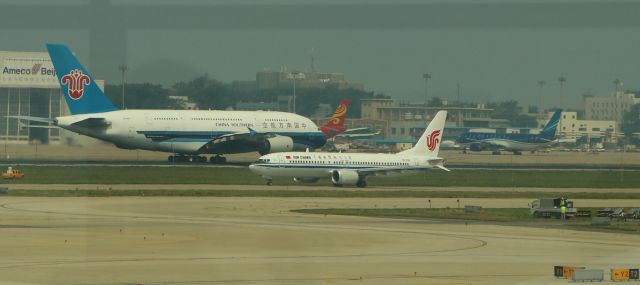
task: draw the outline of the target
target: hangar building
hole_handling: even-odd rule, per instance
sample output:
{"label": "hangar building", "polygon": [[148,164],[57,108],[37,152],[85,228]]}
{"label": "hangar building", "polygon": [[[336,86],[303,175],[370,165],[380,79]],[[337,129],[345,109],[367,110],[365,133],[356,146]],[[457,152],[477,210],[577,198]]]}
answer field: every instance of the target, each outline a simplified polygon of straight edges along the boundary
{"label": "hangar building", "polygon": [[[62,96],[53,65],[47,52],[28,52],[0,51],[0,141],[7,143],[30,143],[54,144],[62,142],[74,135],[56,128],[45,128],[27,127],[31,125],[37,125],[42,123],[25,121],[6,117],[15,115],[53,118],[70,114]],[[105,83],[100,80],[95,80],[102,89]]]}
{"label": "hangar building", "polygon": [[30,128],[26,127],[27,124],[39,124],[34,122],[28,123],[22,120],[20,124],[17,119],[7,118],[8,115],[16,115],[55,118],[66,111],[66,105],[63,100],[51,60],[47,52],[12,52],[0,51],[0,139],[8,142],[25,143],[32,141],[43,143],[55,142],[60,140],[60,129]]}

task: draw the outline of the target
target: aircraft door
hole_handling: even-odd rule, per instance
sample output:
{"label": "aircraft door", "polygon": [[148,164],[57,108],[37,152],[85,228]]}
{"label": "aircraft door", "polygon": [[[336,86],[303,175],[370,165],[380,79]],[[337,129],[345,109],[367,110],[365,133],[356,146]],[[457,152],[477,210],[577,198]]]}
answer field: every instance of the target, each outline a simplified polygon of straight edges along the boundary
{"label": "aircraft door", "polygon": [[130,116],[127,115],[123,117],[123,120],[125,128],[126,136],[128,140],[129,140],[133,139],[135,131],[135,127],[134,124],[136,124],[135,120],[132,120]]}

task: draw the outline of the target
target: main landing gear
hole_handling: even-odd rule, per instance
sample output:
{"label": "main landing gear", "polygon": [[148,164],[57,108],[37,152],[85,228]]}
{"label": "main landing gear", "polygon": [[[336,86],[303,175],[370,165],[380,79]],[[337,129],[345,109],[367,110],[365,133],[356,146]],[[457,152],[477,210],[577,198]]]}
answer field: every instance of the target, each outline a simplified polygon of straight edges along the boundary
{"label": "main landing gear", "polygon": [[[176,162],[183,163],[206,163],[207,161],[207,157],[205,156],[183,155],[171,155],[169,156],[168,157],[168,162],[172,163]],[[226,163],[226,158],[218,155],[214,156],[212,156],[209,160],[210,163]]]}
{"label": "main landing gear", "polygon": [[226,158],[219,155],[214,156],[210,157],[209,162],[212,163],[226,163]]}

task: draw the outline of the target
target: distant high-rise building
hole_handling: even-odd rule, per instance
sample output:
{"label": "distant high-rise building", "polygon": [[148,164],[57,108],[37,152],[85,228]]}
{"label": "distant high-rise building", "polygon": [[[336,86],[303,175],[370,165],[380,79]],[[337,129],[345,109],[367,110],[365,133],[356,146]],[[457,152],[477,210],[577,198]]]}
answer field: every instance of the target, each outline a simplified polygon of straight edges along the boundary
{"label": "distant high-rise building", "polygon": [[625,113],[629,111],[632,106],[640,103],[640,98],[636,98],[635,93],[627,93],[620,91],[612,93],[610,96],[604,97],[600,97],[586,96],[584,99],[585,118],[588,120],[611,120],[615,121],[619,124],[621,124]]}
{"label": "distant high-rise building", "polygon": [[[305,76],[296,76],[296,86],[299,88],[321,88],[334,87],[342,90],[347,89],[364,90],[364,84],[360,82],[348,81],[343,73],[331,73],[311,71],[305,71],[303,72],[294,72],[297,74],[302,74]],[[273,71],[268,70],[264,71],[258,71],[256,74],[256,81],[258,90],[263,90],[283,88],[292,88],[293,84],[293,80],[291,76],[292,72],[286,71]]]}

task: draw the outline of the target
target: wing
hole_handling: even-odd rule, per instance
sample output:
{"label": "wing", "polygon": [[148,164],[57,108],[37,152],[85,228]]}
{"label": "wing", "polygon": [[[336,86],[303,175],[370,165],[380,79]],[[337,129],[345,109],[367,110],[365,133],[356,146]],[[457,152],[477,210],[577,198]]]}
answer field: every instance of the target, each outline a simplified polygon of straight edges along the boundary
{"label": "wing", "polygon": [[259,150],[264,144],[266,140],[276,136],[268,133],[259,133],[249,128],[247,132],[234,133],[224,134],[216,137],[203,146],[203,149],[208,152],[217,153],[229,153],[243,151],[252,151]]}
{"label": "wing", "polygon": [[486,140],[479,142],[482,144],[489,147],[500,148],[508,148],[509,146],[507,142],[503,140]]}
{"label": "wing", "polygon": [[430,169],[433,167],[421,166],[415,166],[411,167],[407,166],[400,166],[396,167],[385,167],[375,168],[359,169],[355,171],[361,176],[383,176],[397,174],[411,173],[412,172]]}
{"label": "wing", "polygon": [[443,165],[445,159],[439,158],[428,159],[428,165],[420,166],[406,166],[388,167],[370,168],[366,169],[362,169],[356,170],[360,176],[380,176],[407,173],[431,169],[435,167],[447,171],[451,171]]}

